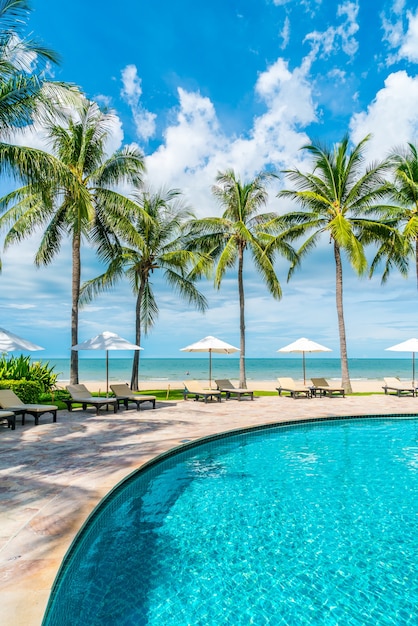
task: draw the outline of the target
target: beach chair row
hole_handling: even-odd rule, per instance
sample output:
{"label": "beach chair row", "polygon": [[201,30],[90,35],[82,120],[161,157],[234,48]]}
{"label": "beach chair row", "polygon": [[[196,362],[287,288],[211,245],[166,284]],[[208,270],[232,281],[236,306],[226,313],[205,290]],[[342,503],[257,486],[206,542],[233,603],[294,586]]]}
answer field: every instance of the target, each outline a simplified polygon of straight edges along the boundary
{"label": "beach chair row", "polygon": [[24,426],[27,415],[34,417],[35,426],[39,424],[39,419],[43,414],[50,413],[52,414],[53,423],[57,421],[57,415],[58,407],[54,405],[34,404],[25,403],[10,389],[2,389],[0,392],[0,420],[6,420],[8,427],[15,431],[17,417],[21,417],[21,422]]}
{"label": "beach chair row", "polygon": [[204,388],[200,382],[196,380],[191,380],[183,383],[183,394],[184,400],[191,398],[197,401],[201,398],[205,403],[209,400],[216,400],[220,402],[222,398],[222,394],[224,394],[226,400],[233,398],[237,398],[239,401],[244,397],[248,396],[250,400],[254,400],[254,392],[250,390],[236,387],[227,379],[217,379],[215,382],[217,389],[212,389]]}
{"label": "beach chair row", "polygon": [[407,385],[402,383],[399,378],[395,377],[384,377],[384,384],[382,388],[387,395],[395,395],[399,397],[404,396],[414,396],[418,395],[418,388],[413,385]]}
{"label": "beach chair row", "polygon": [[[103,408],[112,408],[115,414],[121,406],[128,409],[130,403],[134,404],[139,411],[142,403],[151,403],[154,410],[156,405],[156,397],[151,395],[133,393],[127,384],[120,384],[110,385],[113,396],[104,398],[93,396],[83,384],[66,386],[71,398],[63,400],[69,411],[73,410],[74,405],[81,405],[84,411],[89,406],[96,408],[96,415]],[[23,426],[27,415],[32,416],[37,426],[41,416],[48,413],[52,415],[53,422],[57,422],[57,415],[58,407],[54,405],[32,404],[24,404],[11,389],[0,390],[0,420],[6,420],[9,429],[16,430],[16,418],[20,416]],[[205,402],[212,399],[220,402],[223,396],[227,400],[234,398],[240,400],[246,397],[250,400],[254,400],[254,391],[235,387],[228,379],[215,379],[216,390],[204,388],[199,381],[191,380],[183,383],[183,394],[184,400],[191,398],[197,401],[201,399]],[[326,378],[311,378],[311,386],[296,384],[292,377],[279,377],[277,389],[279,396],[286,394],[293,398],[336,397],[345,397],[344,388],[330,385]],[[403,384],[397,377],[385,377],[383,388],[385,394],[400,397],[418,395],[418,387]]]}
{"label": "beach chair row", "polygon": [[84,384],[67,385],[66,388],[70,395],[70,399],[63,399],[69,411],[72,411],[74,405],[81,404],[84,411],[88,406],[93,406],[96,410],[97,415],[101,408],[112,408],[115,414],[121,406],[128,409],[130,403],[135,404],[137,410],[140,410],[140,405],[146,402],[152,404],[152,408],[155,409],[156,403],[156,396],[137,393],[132,392],[127,383],[109,385],[113,395],[105,398],[101,397],[93,396]]}
{"label": "beach chair row", "polygon": [[[312,386],[296,384],[291,377],[277,379],[279,384],[276,388],[280,396],[284,392],[296,399],[302,397],[310,398],[317,397],[345,397],[345,393],[343,387],[334,386],[330,385],[328,381],[324,378],[311,378]],[[418,395],[418,388],[411,384],[403,384],[398,377],[385,377],[384,380],[383,390],[386,395],[396,395],[397,397],[410,396],[414,397]]]}
{"label": "beach chair row", "polygon": [[336,386],[331,386],[325,378],[311,378],[312,386],[302,385],[298,385],[291,377],[281,377],[277,379],[279,385],[276,389],[280,397],[284,393],[288,394],[294,399],[303,397],[307,398],[320,397],[345,397],[345,393],[344,388]]}
{"label": "beach chair row", "polygon": [[[156,403],[156,396],[133,393],[127,384],[119,384],[111,385],[112,397],[104,398],[93,396],[83,383],[76,385],[68,385],[66,390],[70,393],[70,398],[62,398],[68,410],[72,411],[74,405],[81,405],[83,410],[86,410],[88,406],[93,406],[96,410],[97,415],[102,408],[112,408],[115,414],[121,406],[127,409],[130,403],[135,405],[138,411],[142,403],[147,402],[152,404],[152,408],[155,409]],[[39,419],[43,414],[51,413],[53,422],[57,422],[57,415],[58,407],[55,405],[33,404],[24,403],[11,389],[0,390],[0,421],[7,421],[8,428],[15,430],[17,417],[21,417],[22,426],[25,425],[26,415],[33,416],[35,425],[39,425]]]}

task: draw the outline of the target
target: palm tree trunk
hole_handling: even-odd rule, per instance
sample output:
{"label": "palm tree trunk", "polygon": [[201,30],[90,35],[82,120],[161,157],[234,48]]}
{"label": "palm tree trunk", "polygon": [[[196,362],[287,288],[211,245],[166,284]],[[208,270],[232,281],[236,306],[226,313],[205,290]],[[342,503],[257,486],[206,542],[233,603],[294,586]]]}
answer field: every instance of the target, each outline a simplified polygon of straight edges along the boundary
{"label": "palm tree trunk", "polygon": [[[80,251],[81,241],[81,236],[79,232],[73,235],[72,254],[72,299],[71,322],[71,346],[78,344],[78,328],[79,306],[81,267]],[[78,361],[78,351],[71,350],[70,371],[70,384],[78,384],[79,380]]]}
{"label": "palm tree trunk", "polygon": [[238,255],[239,260],[238,267],[238,281],[239,297],[240,319],[240,372],[239,387],[245,389],[247,388],[245,366],[245,325],[244,306],[245,304],[243,278],[243,257],[244,249],[240,247]]}
{"label": "palm tree trunk", "polygon": [[342,386],[347,394],[352,392],[351,383],[349,373],[347,351],[345,326],[343,310],[343,285],[342,266],[340,250],[335,241],[334,244],[334,252],[336,267],[336,302],[337,310],[340,345],[341,364],[342,382]]}
{"label": "palm tree trunk", "polygon": [[[135,344],[140,345],[141,338],[141,308],[144,291],[145,287],[145,283],[141,282],[137,297],[136,304],[135,339]],[[134,355],[132,368],[131,383],[131,389],[138,392],[139,372],[140,350],[135,350]]]}

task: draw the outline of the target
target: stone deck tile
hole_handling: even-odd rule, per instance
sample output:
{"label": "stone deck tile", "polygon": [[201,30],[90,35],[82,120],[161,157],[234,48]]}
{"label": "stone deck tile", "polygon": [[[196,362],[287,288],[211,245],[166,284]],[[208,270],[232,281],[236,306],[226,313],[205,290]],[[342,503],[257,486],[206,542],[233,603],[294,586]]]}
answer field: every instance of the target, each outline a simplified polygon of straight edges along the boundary
{"label": "stone deck tile", "polygon": [[93,509],[109,490],[134,470],[157,455],[185,442],[220,432],[269,423],[338,416],[402,414],[418,414],[418,398],[373,395],[365,397],[294,399],[282,397],[259,397],[253,402],[248,400],[206,403],[190,401],[158,402],[156,411],[142,406],[140,413],[134,410],[96,414],[92,411],[59,411],[57,424],[50,423],[45,415],[37,428],[31,422],[23,427],[19,424],[14,432],[0,425],[0,565],[1,623],[5,626],[37,626],[41,624],[51,588],[61,562],[75,535]]}

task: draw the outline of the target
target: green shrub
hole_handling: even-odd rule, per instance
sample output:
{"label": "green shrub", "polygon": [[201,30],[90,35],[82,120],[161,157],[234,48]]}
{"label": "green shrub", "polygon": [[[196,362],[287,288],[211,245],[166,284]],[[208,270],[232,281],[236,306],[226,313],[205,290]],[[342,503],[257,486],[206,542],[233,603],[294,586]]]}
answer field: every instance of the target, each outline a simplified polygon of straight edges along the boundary
{"label": "green shrub", "polygon": [[39,383],[43,392],[50,392],[56,385],[58,374],[54,373],[54,366],[50,366],[48,362],[44,363],[37,361],[31,363],[31,357],[21,355],[17,357],[13,356],[7,357],[4,355],[0,357],[0,380],[12,380],[16,381],[20,380],[33,381]]}
{"label": "green shrub", "polygon": [[42,388],[40,384],[36,381],[16,380],[0,380],[0,389],[10,389],[25,403],[31,404],[38,403],[40,395],[42,392]]}

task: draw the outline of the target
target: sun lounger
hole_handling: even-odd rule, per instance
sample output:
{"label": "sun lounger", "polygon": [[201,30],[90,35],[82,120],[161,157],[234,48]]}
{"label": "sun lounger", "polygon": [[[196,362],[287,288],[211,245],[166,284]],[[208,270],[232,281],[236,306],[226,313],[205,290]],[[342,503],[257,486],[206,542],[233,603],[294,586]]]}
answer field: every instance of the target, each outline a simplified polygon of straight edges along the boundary
{"label": "sun lounger", "polygon": [[129,402],[137,404],[136,405],[137,410],[140,410],[140,404],[146,402],[152,402],[152,408],[155,409],[156,400],[156,396],[143,394],[135,393],[129,388],[128,384],[124,383],[125,384],[117,384],[109,385],[118,402],[118,407],[123,404],[127,410]]}
{"label": "sun lounger", "polygon": [[313,386],[311,389],[313,396],[326,396],[331,397],[340,396],[345,397],[345,392],[344,388],[338,387],[331,387],[328,382],[325,378],[311,378]]}
{"label": "sun lounger", "polygon": [[[398,377],[385,377],[384,380],[385,384],[383,387],[385,394],[394,395],[401,396],[410,395],[415,396],[415,390],[412,385],[408,385],[402,384]],[[391,394],[390,391],[394,392]]]}
{"label": "sun lounger", "polygon": [[57,413],[58,407],[54,405],[32,404],[26,404],[10,389],[2,389],[0,392],[0,408],[22,415],[22,425],[24,425],[26,414],[34,416],[35,425],[39,425],[39,417],[46,413],[51,413],[53,417],[53,422],[57,422]]}
{"label": "sun lounger", "polygon": [[215,380],[218,390],[226,394],[226,401],[232,396],[237,396],[239,401],[241,400],[241,396],[245,396],[248,395],[252,401],[254,399],[253,392],[246,389],[238,388],[234,387],[234,385],[227,379],[218,379],[220,380]]}
{"label": "sun lounger", "polygon": [[16,415],[14,412],[10,411],[0,410],[0,421],[5,420],[7,420],[8,428],[12,427],[10,428],[15,431],[16,423]]}
{"label": "sun lounger", "polygon": [[218,390],[214,390],[204,389],[201,385],[199,381],[191,380],[183,383],[184,387],[183,395],[185,401],[190,396],[194,397],[195,401],[198,401],[201,396],[204,400],[206,404],[208,398],[215,398],[219,403],[221,400],[221,392]]}
{"label": "sun lounger", "polygon": [[96,407],[96,414],[98,414],[101,407],[106,406],[107,410],[112,405],[115,414],[118,409],[118,402],[116,398],[104,398],[92,396],[84,384],[76,384],[74,385],[67,385],[66,388],[71,395],[71,399],[62,399],[66,403],[68,411],[72,411],[73,404],[82,404],[83,410],[86,410],[88,405]]}
{"label": "sun lounger", "polygon": [[292,398],[304,397],[311,398],[311,391],[309,388],[302,386],[297,386],[293,379],[289,377],[284,378],[278,378],[279,387],[275,388],[278,392],[279,396],[281,396],[283,392],[288,392]]}

